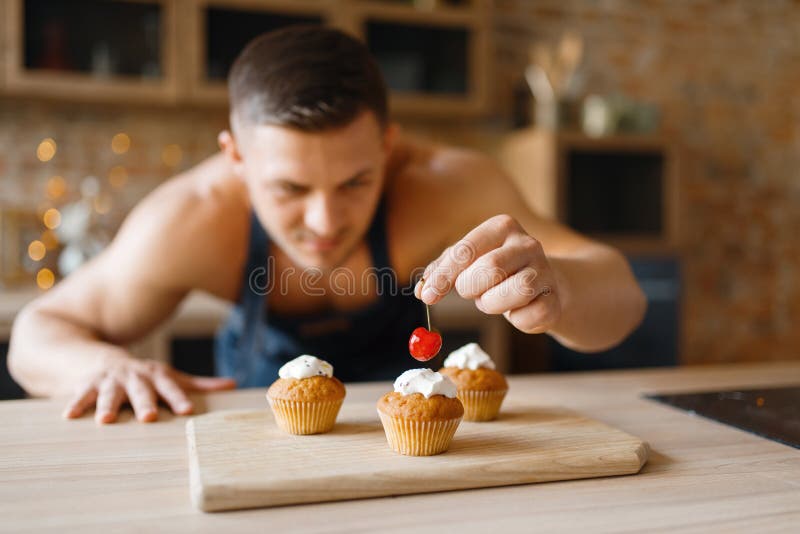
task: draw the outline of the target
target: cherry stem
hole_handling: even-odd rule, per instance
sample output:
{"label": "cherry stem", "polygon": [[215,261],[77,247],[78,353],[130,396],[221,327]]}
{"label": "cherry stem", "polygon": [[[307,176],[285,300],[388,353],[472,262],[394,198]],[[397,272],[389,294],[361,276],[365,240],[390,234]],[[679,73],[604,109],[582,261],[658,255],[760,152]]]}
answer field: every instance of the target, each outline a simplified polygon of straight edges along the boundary
{"label": "cherry stem", "polygon": [[428,329],[430,331],[431,331],[430,314],[429,309],[429,305],[425,304]]}
{"label": "cherry stem", "polygon": [[[427,325],[428,331],[432,331],[431,328],[430,318],[429,305],[426,303],[425,305],[427,321]],[[421,276],[420,281],[423,285],[424,287],[424,281],[425,281],[423,277],[422,278]]]}
{"label": "cherry stem", "polygon": [[[430,308],[426,303],[425,305],[425,315],[428,319],[428,332],[431,332],[431,312]],[[422,284],[424,287],[425,283],[425,278],[420,278],[419,280]]]}

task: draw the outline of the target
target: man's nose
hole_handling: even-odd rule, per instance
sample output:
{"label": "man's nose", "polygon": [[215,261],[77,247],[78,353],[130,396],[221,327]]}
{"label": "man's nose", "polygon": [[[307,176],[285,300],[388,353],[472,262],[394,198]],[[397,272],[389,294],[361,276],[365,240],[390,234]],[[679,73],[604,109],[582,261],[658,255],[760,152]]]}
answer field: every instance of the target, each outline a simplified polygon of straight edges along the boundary
{"label": "man's nose", "polygon": [[310,197],[306,206],[304,222],[307,228],[315,233],[317,237],[323,238],[332,238],[337,235],[341,224],[341,211],[334,201],[327,195],[320,193]]}

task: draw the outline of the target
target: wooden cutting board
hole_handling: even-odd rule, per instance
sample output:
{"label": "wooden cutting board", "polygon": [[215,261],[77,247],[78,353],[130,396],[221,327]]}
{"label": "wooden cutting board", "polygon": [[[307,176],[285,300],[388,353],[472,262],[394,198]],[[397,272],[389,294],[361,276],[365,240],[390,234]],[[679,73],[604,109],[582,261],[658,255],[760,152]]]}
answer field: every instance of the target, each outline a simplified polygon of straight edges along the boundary
{"label": "wooden cutting board", "polygon": [[374,403],[345,402],[333,430],[327,434],[304,436],[287,435],[277,427],[270,410],[222,411],[192,418],[186,425],[189,448],[191,497],[196,507],[204,511],[215,511],[429,492],[631,474],[637,473],[647,460],[648,445],[640,439],[604,424],[560,408],[505,404],[498,420],[485,423],[461,422],[448,452],[431,457],[406,457],[389,450]]}

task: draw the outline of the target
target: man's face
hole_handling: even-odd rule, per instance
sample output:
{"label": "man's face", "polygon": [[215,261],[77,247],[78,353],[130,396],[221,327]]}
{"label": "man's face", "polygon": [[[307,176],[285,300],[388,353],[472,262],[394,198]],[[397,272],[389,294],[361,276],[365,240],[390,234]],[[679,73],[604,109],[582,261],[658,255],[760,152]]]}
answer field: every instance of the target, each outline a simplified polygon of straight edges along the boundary
{"label": "man's face", "polygon": [[238,167],[248,189],[253,208],[272,240],[301,268],[316,267],[327,270],[342,264],[360,243],[370,223],[383,186],[385,161],[390,147],[391,133],[384,133],[371,112],[363,112],[344,128],[322,132],[305,132],[285,127],[266,125],[246,126],[236,144],[241,158]]}

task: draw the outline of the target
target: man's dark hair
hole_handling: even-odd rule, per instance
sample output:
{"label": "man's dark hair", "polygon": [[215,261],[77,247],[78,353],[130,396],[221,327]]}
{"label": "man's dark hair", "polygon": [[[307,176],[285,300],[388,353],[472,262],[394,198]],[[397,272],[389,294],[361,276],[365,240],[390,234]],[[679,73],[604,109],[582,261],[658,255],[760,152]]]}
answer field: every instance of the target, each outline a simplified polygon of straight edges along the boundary
{"label": "man's dark hair", "polygon": [[345,126],[364,110],[372,111],[382,127],[386,125],[388,114],[386,86],[377,63],[363,42],[341,31],[317,25],[295,25],[266,33],[252,40],[237,57],[229,73],[228,82],[232,120],[240,124],[275,125],[291,127],[306,131],[321,131]]}

